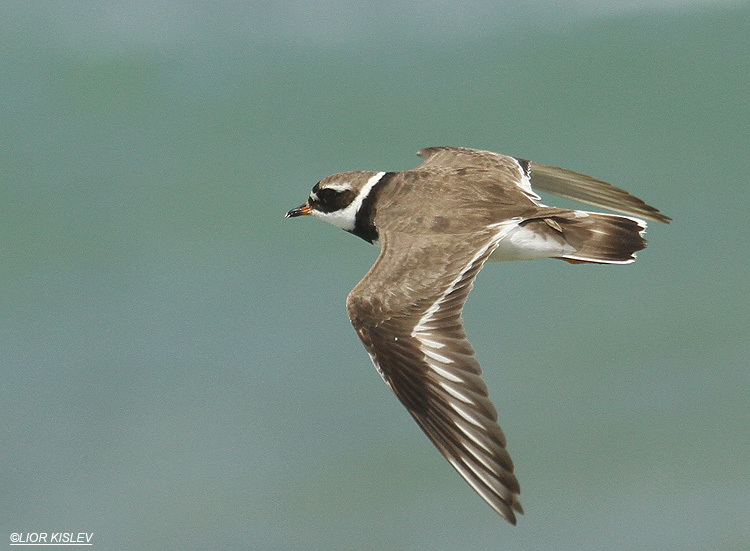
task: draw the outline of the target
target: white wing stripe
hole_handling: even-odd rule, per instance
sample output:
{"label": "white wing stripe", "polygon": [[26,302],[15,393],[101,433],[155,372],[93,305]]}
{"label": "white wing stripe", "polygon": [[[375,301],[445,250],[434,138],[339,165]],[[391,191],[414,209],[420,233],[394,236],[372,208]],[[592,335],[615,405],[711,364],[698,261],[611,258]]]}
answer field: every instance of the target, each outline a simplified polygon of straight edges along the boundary
{"label": "white wing stripe", "polygon": [[417,339],[420,344],[420,349],[425,355],[425,359],[428,363],[433,364],[428,359],[430,344],[435,342],[424,334],[438,328],[432,326],[434,314],[438,312],[446,299],[462,282],[465,275],[475,264],[480,259],[490,250],[496,248],[498,244],[518,223],[514,220],[508,220],[500,223],[493,224],[493,227],[498,227],[499,231],[493,237],[486,246],[479,250],[475,256],[471,259],[453,282],[448,286],[446,290],[426,311],[412,330],[411,336]]}
{"label": "white wing stripe", "polygon": [[440,381],[442,382],[437,383],[448,393],[455,398],[467,404],[474,405],[474,400],[468,395],[463,393],[459,390],[453,385]]}
{"label": "white wing stripe", "polygon": [[498,466],[495,462],[490,459],[491,456],[479,449],[478,449],[472,444],[468,442],[464,442],[462,446],[465,450],[469,451],[474,458],[487,470],[491,472],[497,470]]}
{"label": "white wing stripe", "polygon": [[423,343],[426,346],[436,349],[440,349],[444,347],[445,347],[445,343],[443,343],[430,339],[423,335],[419,342]]}
{"label": "white wing stripe", "polygon": [[454,363],[454,360],[446,356],[440,354],[436,352],[431,348],[425,347],[420,346],[421,349],[430,365],[434,364],[428,360],[431,359],[444,364],[448,365]]}
{"label": "white wing stripe", "polygon": [[[518,185],[529,198],[536,203],[542,198],[532,190],[532,185],[531,179],[529,176],[524,170],[520,162],[516,158],[511,158],[516,162],[521,176],[520,181]],[[533,177],[533,173],[531,176]]]}
{"label": "white wing stripe", "polygon": [[480,446],[485,449],[487,453],[493,453],[493,449],[477,435],[476,429],[472,426],[467,424],[461,419],[455,419],[454,423],[461,431],[465,435],[476,444]]}
{"label": "white wing stripe", "polygon": [[431,369],[435,372],[441,377],[449,381],[456,383],[462,383],[465,381],[454,373],[448,370],[437,364],[431,364]]}
{"label": "white wing stripe", "polygon": [[474,415],[474,412],[468,410],[461,405],[457,403],[450,403],[451,406],[462,418],[480,428],[484,428],[487,423],[481,419]]}

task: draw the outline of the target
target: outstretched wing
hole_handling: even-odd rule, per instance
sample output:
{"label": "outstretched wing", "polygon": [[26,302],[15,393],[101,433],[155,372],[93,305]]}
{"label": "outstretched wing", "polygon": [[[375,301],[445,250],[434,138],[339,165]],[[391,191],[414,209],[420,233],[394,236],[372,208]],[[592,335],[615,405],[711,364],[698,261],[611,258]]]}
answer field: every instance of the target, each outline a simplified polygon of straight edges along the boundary
{"label": "outstretched wing", "polygon": [[[517,160],[529,169],[531,177],[531,185],[534,190],[551,193],[559,196],[622,213],[640,216],[647,219],[667,223],[672,219],[640,199],[623,190],[596,178],[561,168],[522,160]],[[419,167],[444,166],[470,166],[492,170],[506,166],[510,158],[506,156],[487,151],[455,147],[432,147],[419,150],[418,155],[426,159]]]}
{"label": "outstretched wing", "polygon": [[[497,420],[497,413],[488,396],[488,390],[481,376],[481,369],[463,328],[461,311],[477,274],[507,229],[501,223],[480,234],[445,236],[437,244],[433,238],[415,235],[381,235],[383,249],[374,266],[347,298],[347,306],[352,323],[380,374],[427,435],[453,466],[493,509],[510,522],[516,524],[515,512],[523,512],[518,498],[519,484],[513,472],[513,464],[506,448],[506,440]],[[434,266],[438,262],[438,273],[425,273],[425,265]]]}

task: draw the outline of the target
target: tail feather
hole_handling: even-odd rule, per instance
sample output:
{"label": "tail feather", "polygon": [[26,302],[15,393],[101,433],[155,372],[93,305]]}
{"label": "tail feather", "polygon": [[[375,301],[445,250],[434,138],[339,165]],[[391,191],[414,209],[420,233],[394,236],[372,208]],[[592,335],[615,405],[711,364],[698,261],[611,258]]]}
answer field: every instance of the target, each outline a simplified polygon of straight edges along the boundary
{"label": "tail feather", "polygon": [[645,222],[634,217],[579,211],[569,211],[546,218],[530,220],[521,225],[533,224],[536,232],[554,232],[573,250],[555,257],[574,263],[626,264],[635,261],[635,253],[646,247],[646,240],[642,237],[647,227]]}

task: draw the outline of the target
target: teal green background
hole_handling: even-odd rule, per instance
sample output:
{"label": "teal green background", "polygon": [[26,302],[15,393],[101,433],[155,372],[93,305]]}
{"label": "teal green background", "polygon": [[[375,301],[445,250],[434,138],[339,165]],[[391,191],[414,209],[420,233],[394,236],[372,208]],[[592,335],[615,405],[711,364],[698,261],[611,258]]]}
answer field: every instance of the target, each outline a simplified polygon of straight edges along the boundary
{"label": "teal green background", "polygon": [[[750,7],[747,3],[528,3],[195,2],[5,2],[0,9],[0,431],[0,537],[16,532],[95,532],[93,549],[259,549],[747,550],[750,546],[750,275],[749,263]],[[377,249],[315,219],[283,220],[284,212],[304,201],[316,180],[342,170],[403,170],[417,165],[416,150],[433,144],[479,147],[586,172],[625,188],[674,217],[673,225],[649,224],[648,247],[630,267],[576,266],[551,260],[487,265],[465,309],[465,320],[516,462],[526,513],[515,528],[502,521],[443,460],[380,379],[346,318],[345,297],[377,257]],[[568,206],[568,202],[545,196],[545,203]]]}

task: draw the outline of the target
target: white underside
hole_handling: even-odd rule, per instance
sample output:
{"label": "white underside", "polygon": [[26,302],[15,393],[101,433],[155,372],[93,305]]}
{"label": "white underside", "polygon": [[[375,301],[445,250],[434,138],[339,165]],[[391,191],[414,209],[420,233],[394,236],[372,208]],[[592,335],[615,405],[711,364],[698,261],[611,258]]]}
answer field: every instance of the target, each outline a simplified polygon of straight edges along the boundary
{"label": "white underside", "polygon": [[530,229],[517,225],[509,230],[498,246],[488,259],[490,261],[501,261],[530,260],[544,258],[558,257],[571,254],[577,251],[571,246],[539,234]]}

